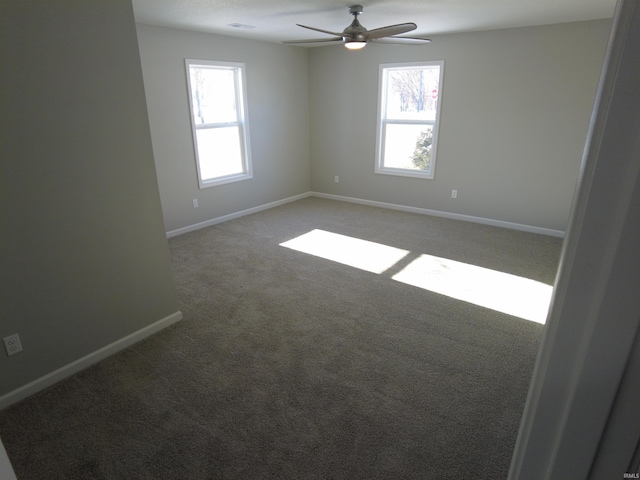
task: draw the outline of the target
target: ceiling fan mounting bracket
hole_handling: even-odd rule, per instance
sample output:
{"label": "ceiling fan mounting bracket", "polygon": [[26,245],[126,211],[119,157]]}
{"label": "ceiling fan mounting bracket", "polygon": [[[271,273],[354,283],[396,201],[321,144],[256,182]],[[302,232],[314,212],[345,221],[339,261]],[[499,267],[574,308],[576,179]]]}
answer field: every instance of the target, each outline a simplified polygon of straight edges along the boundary
{"label": "ceiling fan mounting bracket", "polygon": [[359,15],[363,13],[363,6],[361,5],[353,5],[349,7],[349,13],[357,17]]}

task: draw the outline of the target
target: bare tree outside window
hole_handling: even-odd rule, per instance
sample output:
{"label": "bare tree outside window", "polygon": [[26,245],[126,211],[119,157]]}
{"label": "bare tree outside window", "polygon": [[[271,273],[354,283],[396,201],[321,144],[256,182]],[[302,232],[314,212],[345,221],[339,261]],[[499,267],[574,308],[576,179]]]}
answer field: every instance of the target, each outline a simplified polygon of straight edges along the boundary
{"label": "bare tree outside window", "polygon": [[427,110],[435,111],[437,106],[437,98],[439,78],[437,70],[432,68],[427,69],[421,68],[419,69],[402,70],[391,72],[390,77],[391,87],[398,96],[400,100],[400,107],[401,111],[410,111],[419,112]]}

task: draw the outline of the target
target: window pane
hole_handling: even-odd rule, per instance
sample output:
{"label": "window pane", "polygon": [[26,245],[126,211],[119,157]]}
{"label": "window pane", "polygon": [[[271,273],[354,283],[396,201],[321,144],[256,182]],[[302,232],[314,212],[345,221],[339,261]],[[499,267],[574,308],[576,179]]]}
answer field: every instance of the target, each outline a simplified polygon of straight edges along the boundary
{"label": "window pane", "polygon": [[199,164],[201,177],[203,181],[210,180],[222,176],[244,173],[243,161],[242,161],[240,137],[240,130],[238,126],[231,126],[231,127],[200,129],[197,130],[197,143]]}
{"label": "window pane", "polygon": [[430,66],[426,67],[388,70],[386,104],[386,117],[390,119],[410,119],[435,121],[438,101],[440,66]]}
{"label": "window pane", "polygon": [[237,116],[234,69],[224,68],[215,68],[203,66],[189,66],[191,84],[193,116],[196,125],[216,123],[233,122],[238,120]]}
{"label": "window pane", "polygon": [[383,166],[387,168],[393,168],[430,171],[431,166],[431,157],[433,137],[433,125],[409,125],[387,124],[385,130]]}

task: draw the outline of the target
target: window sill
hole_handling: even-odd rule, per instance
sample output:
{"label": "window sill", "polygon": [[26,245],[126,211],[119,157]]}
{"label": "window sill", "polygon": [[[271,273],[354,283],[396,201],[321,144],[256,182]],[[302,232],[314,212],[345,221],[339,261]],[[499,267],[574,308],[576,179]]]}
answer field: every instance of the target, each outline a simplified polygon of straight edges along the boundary
{"label": "window sill", "polygon": [[375,171],[376,174],[390,175],[395,176],[410,177],[428,180],[434,179],[434,171],[424,171],[403,169],[383,168],[376,168]]}
{"label": "window sill", "polygon": [[220,185],[242,181],[252,179],[253,175],[250,173],[243,173],[241,174],[235,174],[204,181],[199,181],[199,188],[202,189]]}

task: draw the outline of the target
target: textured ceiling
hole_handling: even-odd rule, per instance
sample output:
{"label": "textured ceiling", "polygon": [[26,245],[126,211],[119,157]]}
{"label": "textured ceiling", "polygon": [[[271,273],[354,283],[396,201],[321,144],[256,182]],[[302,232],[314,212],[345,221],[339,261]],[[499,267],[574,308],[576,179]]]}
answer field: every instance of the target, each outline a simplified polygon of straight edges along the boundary
{"label": "textured ceiling", "polygon": [[[606,18],[612,18],[616,0],[365,0],[314,0],[310,1],[280,0],[132,0],[137,23],[165,26],[275,42],[301,39],[322,38],[323,35],[297,27],[298,23],[332,31],[342,31],[353,19],[348,13],[348,6],[357,2],[364,6],[364,14],[358,18],[366,28],[371,29],[396,23],[413,22],[419,26],[411,35],[417,36],[540,25]],[[233,28],[230,24],[248,25],[255,28]]]}

